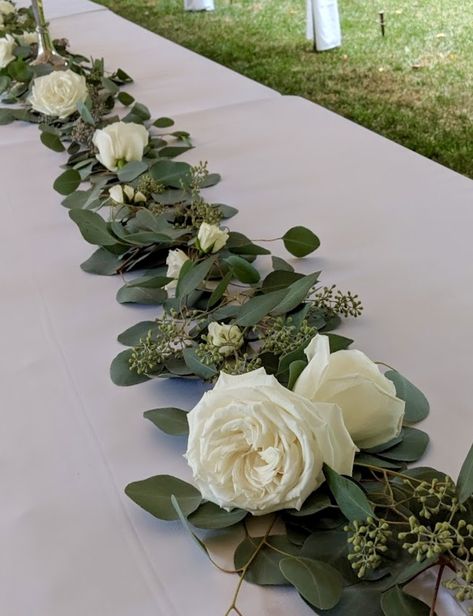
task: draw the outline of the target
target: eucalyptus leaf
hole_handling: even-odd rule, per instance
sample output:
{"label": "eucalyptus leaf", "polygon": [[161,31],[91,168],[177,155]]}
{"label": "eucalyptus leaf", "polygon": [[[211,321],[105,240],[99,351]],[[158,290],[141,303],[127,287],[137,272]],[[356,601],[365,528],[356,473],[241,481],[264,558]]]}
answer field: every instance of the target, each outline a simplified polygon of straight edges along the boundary
{"label": "eucalyptus leaf", "polygon": [[176,123],[170,118],[164,117],[160,117],[162,118],[159,118],[153,122],[153,125],[159,128],[167,128],[172,126]]}
{"label": "eucalyptus leaf", "polygon": [[81,182],[81,177],[80,173],[76,170],[72,169],[68,169],[59,176],[54,182],[53,187],[56,191],[63,195],[68,195],[76,190],[79,186]]}
{"label": "eucalyptus leaf", "polygon": [[385,373],[386,377],[394,383],[397,397],[405,401],[405,421],[409,423],[416,423],[426,418],[429,413],[429,402],[423,393],[414,385],[402,375],[398,371],[390,370]]}
{"label": "eucalyptus leaf", "polygon": [[381,598],[381,606],[385,616],[400,616],[401,614],[404,616],[427,616],[431,613],[430,609],[426,604],[411,596],[406,594],[398,585],[384,593]]}
{"label": "eucalyptus leaf", "polygon": [[302,226],[296,226],[286,232],[282,239],[287,250],[293,255],[297,257],[304,257],[317,249],[320,245],[320,240],[312,231]]}
{"label": "eucalyptus leaf", "polygon": [[146,337],[150,331],[152,332],[158,329],[158,324],[154,321],[144,321],[136,324],[126,330],[119,335],[117,339],[122,344],[126,346],[135,346],[139,344],[140,340]]}
{"label": "eucalyptus leaf", "polygon": [[175,436],[187,435],[189,431],[187,412],[181,409],[170,407],[165,408],[160,408],[149,410],[144,413],[144,417],[152,422],[154,425],[167,434]]}
{"label": "eucalyptus leaf", "polygon": [[95,121],[93,116],[88,106],[83,102],[78,102],[77,105],[78,110],[81,117],[84,122],[92,126],[95,126]]}
{"label": "eucalyptus leaf", "polygon": [[189,348],[184,350],[183,354],[185,362],[189,369],[195,374],[202,379],[207,380],[212,378],[216,376],[217,372],[215,368],[202,363],[192,348]]}
{"label": "eucalyptus leaf", "polygon": [[305,517],[319,512],[328,508],[333,507],[329,496],[321,488],[312,493],[304,502],[300,510],[287,510],[287,513],[294,517]]}
{"label": "eucalyptus leaf", "polygon": [[240,509],[234,509],[228,512],[212,502],[204,502],[188,518],[189,522],[194,526],[201,529],[221,529],[230,527],[242,521],[249,514],[245,511]]}
{"label": "eucalyptus leaf", "polygon": [[457,483],[457,492],[459,500],[461,504],[465,503],[473,494],[473,447],[472,445],[462,466]]}
{"label": "eucalyptus leaf", "polygon": [[247,284],[254,284],[260,281],[260,274],[248,261],[236,255],[232,255],[223,260],[231,269],[236,278],[240,281]]}
{"label": "eucalyptus leaf", "polygon": [[[270,254],[270,251],[253,243],[248,237],[241,233],[233,231],[229,233],[229,236],[225,247],[232,253],[243,255],[263,255]],[[225,207],[229,207],[227,206],[220,206],[220,208]]]}
{"label": "eucalyptus leaf", "polygon": [[108,231],[107,224],[102,217],[98,214],[89,210],[77,209],[73,209],[69,211],[70,218],[77,224],[84,239],[89,243],[101,246],[112,246],[116,244],[118,240]]}
{"label": "eucalyptus leaf", "polygon": [[116,297],[117,301],[122,304],[131,303],[150,305],[160,305],[167,299],[167,292],[161,288],[151,288],[125,285],[118,290]]}
{"label": "eucalyptus leaf", "polygon": [[[209,257],[198,263],[187,262],[186,267],[181,269],[176,290],[176,298],[182,298],[195,291],[204,280],[210,271],[215,262],[215,258]],[[191,264],[187,267],[187,263]]]}
{"label": "eucalyptus leaf", "polygon": [[339,602],[342,592],[342,578],[338,571],[326,563],[308,558],[304,557],[283,558],[279,564],[280,569],[284,576],[310,604],[320,609],[329,609],[335,606]]}
{"label": "eucalyptus leaf", "polygon": [[209,309],[216,305],[221,298],[222,298],[225,293],[232,278],[232,273],[228,272],[220,281],[211,294],[208,301],[207,307]]}
{"label": "eucalyptus leaf", "polygon": [[174,158],[185,153],[193,148],[193,146],[166,146],[159,150],[159,156],[166,158]]}
{"label": "eucalyptus leaf", "polygon": [[426,433],[417,429],[413,428],[404,427],[401,432],[402,441],[400,443],[389,449],[380,453],[381,456],[390,460],[396,460],[406,462],[415,462],[423,456],[429,443],[429,438]]}
{"label": "eucalyptus leaf", "polygon": [[276,316],[288,313],[298,307],[307,297],[309,292],[318,279],[320,272],[315,272],[293,282],[287,289],[283,300],[279,303],[276,306],[271,312],[272,315]]}
{"label": "eucalyptus leaf", "polygon": [[[245,577],[247,582],[259,585],[287,585],[288,582],[282,573],[279,567],[279,562],[287,556],[275,550],[282,550],[285,553],[297,555],[300,551],[298,547],[290,543],[285,535],[271,535],[265,541],[270,544],[261,547],[248,568]],[[240,543],[235,552],[234,557],[234,564],[236,569],[241,569],[245,567],[261,544],[263,537],[247,537]],[[270,546],[276,547],[272,550]]]}
{"label": "eucalyptus leaf", "polygon": [[294,267],[287,262],[283,259],[279,257],[273,255],[272,260],[272,265],[274,270],[281,270],[290,272],[294,272]]}
{"label": "eucalyptus leaf", "polygon": [[149,169],[146,162],[142,161],[131,161],[126,163],[122,168],[118,170],[117,175],[121,182],[129,182],[135,179]]}
{"label": "eucalyptus leaf", "polygon": [[255,325],[271,312],[277,305],[281,303],[286,295],[286,290],[281,290],[250,298],[240,309],[237,320],[237,324],[243,326],[250,326]]}
{"label": "eucalyptus leaf", "polygon": [[12,110],[7,108],[0,108],[0,125],[4,125],[9,124],[15,121],[16,117]]}
{"label": "eucalyptus leaf", "polygon": [[134,371],[130,369],[129,362],[133,349],[128,349],[123,351],[116,356],[112,362],[110,369],[110,374],[112,382],[116,385],[121,386],[130,386],[142,383],[147,381],[151,378],[143,374],[140,375]]}
{"label": "eucalyptus leaf", "polygon": [[42,131],[40,137],[41,142],[47,147],[52,150],[56,152],[62,152],[66,150],[60,139],[58,135],[46,131]]}
{"label": "eucalyptus leaf", "polygon": [[296,360],[290,364],[289,369],[289,379],[288,383],[287,388],[292,391],[300,375],[304,369],[307,365],[307,361],[303,360]]}
{"label": "eucalyptus leaf", "polygon": [[121,263],[119,257],[104,248],[99,248],[84,262],[80,266],[83,271],[94,274],[103,275],[115,275]]}
{"label": "eucalyptus leaf", "polygon": [[117,98],[121,104],[122,103],[125,106],[129,106],[135,101],[134,97],[127,92],[122,91],[118,94]]}
{"label": "eucalyptus leaf", "polygon": [[371,516],[376,517],[372,508],[363,490],[353,481],[342,476],[337,473],[327,465],[324,465],[324,474],[326,478],[331,492],[342,512],[349,521],[362,521]]}
{"label": "eucalyptus leaf", "polygon": [[266,293],[282,289],[287,289],[291,284],[300,279],[304,278],[304,274],[297,273],[292,271],[284,270],[275,270],[266,276],[262,284],[262,291]]}
{"label": "eucalyptus leaf", "polygon": [[330,353],[334,353],[340,350],[344,350],[348,349],[353,342],[353,340],[349,338],[336,334],[329,333],[327,336],[329,340],[330,349]]}
{"label": "eucalyptus leaf", "polygon": [[149,172],[153,179],[167,186],[175,188],[181,188],[181,184],[188,186],[192,177],[192,168],[188,163],[182,162],[178,162],[167,160],[160,160],[151,167]]}
{"label": "eucalyptus leaf", "polygon": [[193,486],[175,477],[167,475],[157,475],[144,480],[131,483],[125,489],[125,493],[138,505],[159,519],[171,521],[179,519],[179,516],[171,501],[171,495],[176,498],[184,515],[188,515],[197,509],[201,502],[202,498],[200,492]]}

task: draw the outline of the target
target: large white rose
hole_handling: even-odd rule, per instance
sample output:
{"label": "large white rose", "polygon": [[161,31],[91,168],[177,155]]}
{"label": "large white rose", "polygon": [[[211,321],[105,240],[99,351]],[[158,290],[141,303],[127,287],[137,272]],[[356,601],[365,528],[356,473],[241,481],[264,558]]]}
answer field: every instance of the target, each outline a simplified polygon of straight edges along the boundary
{"label": "large white rose", "polygon": [[15,56],[13,54],[13,50],[16,45],[16,40],[10,35],[8,34],[4,37],[0,38],[0,68],[5,68],[11,61],[15,60]]}
{"label": "large white rose", "polygon": [[197,239],[198,241],[198,245],[203,252],[206,253],[210,252],[215,253],[225,246],[229,236],[229,233],[225,230],[221,229],[218,225],[212,225],[203,221],[199,228]]}
{"label": "large white rose", "polygon": [[38,77],[34,80],[31,94],[28,100],[34,110],[45,115],[65,119],[77,111],[77,103],[86,101],[88,93],[85,77],[70,70],[64,71],[54,71],[44,76]]}
{"label": "large white rose", "polygon": [[119,121],[111,124],[102,129],[96,130],[93,137],[93,142],[98,150],[97,159],[107,168],[112,171],[116,171],[121,166],[128,162],[142,159],[145,146],[147,145],[149,138],[148,130],[141,124],[123,122]]}
{"label": "large white rose", "polygon": [[207,340],[214,346],[218,348],[220,354],[226,357],[231,355],[242,346],[244,339],[243,335],[240,329],[237,325],[227,324],[220,324],[216,322],[209,323]]}
{"label": "large white rose", "polygon": [[359,448],[370,448],[385,443],[398,436],[401,430],[405,408],[405,402],[396,397],[395,385],[382,374],[375,363],[359,350],[344,350],[330,354],[329,341],[327,336],[317,335],[305,349],[305,353],[309,362],[297,381],[294,392],[316,402],[330,402],[338,405],[342,411],[344,421],[351,436]]}
{"label": "large white rose", "polygon": [[316,404],[293,393],[281,385],[262,368],[240,376],[221,374],[214,389],[206,393],[194,409],[188,413],[189,437],[186,458],[193,472],[194,479],[204,498],[228,510],[237,507],[259,515],[286,508],[300,508],[305,500],[324,480],[322,466],[324,462],[341,474],[351,475],[356,448],[347,431],[339,407],[331,404]]}
{"label": "large white rose", "polygon": [[170,290],[177,287],[177,280],[179,277],[182,266],[190,259],[181,249],[173,249],[168,252],[168,255],[166,260],[166,264],[168,267],[166,276],[169,278],[173,278],[174,280],[168,283],[165,287],[166,290]]}
{"label": "large white rose", "polygon": [[0,14],[5,15],[7,15],[15,12],[16,11],[15,7],[12,3],[7,0],[0,0]]}

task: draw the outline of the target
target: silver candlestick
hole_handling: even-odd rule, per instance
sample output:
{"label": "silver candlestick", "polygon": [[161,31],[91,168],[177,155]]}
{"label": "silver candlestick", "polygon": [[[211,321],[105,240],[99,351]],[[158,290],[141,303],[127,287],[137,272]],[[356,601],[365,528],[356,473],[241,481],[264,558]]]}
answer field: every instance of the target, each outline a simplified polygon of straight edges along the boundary
{"label": "silver candlestick", "polygon": [[65,58],[58,54],[53,44],[49,31],[48,24],[46,20],[44,11],[43,0],[32,0],[32,8],[36,24],[36,31],[38,35],[38,53],[36,58],[32,63],[33,65],[48,64],[52,66],[54,70],[64,70],[68,64]]}

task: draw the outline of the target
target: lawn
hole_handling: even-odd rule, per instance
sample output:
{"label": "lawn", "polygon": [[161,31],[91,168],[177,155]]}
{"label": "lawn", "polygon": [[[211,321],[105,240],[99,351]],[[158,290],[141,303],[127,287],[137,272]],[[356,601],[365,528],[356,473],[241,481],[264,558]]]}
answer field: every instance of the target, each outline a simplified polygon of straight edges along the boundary
{"label": "lawn", "polygon": [[[344,40],[341,49],[313,54],[310,43],[305,40],[305,0],[216,0],[217,10],[213,13],[183,13],[181,0],[100,0],[102,4],[137,23],[283,93],[303,96],[465,175],[473,178],[473,35],[473,3],[456,0],[339,0]],[[384,9],[386,24],[386,37],[381,37],[378,13]]]}

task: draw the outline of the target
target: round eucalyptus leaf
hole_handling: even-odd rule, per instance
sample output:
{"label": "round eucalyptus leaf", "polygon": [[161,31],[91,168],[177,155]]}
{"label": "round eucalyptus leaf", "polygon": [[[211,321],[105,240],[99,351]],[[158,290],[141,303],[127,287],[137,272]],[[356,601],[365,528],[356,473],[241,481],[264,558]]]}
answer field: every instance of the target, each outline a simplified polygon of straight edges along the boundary
{"label": "round eucalyptus leaf", "polygon": [[147,305],[161,305],[167,297],[167,294],[165,290],[161,288],[149,288],[137,287],[125,285],[118,290],[116,297],[117,301],[122,304],[133,303]]}
{"label": "round eucalyptus leaf", "polygon": [[175,436],[187,435],[189,432],[189,428],[187,416],[187,412],[181,409],[170,407],[165,408],[160,408],[149,410],[144,413],[144,417],[152,422],[154,425],[167,434]]}
{"label": "round eucalyptus leaf", "polygon": [[115,275],[120,266],[121,262],[118,256],[101,247],[97,250],[84,262],[80,266],[83,271],[94,274],[103,275]]}
{"label": "round eucalyptus leaf", "polygon": [[423,456],[429,443],[429,436],[424,432],[417,429],[404,427],[401,433],[402,440],[400,443],[389,449],[380,453],[379,455],[390,460],[394,460],[406,462],[415,462]]}
{"label": "round eucalyptus leaf", "polygon": [[398,372],[393,370],[389,370],[384,375],[395,384],[397,398],[405,401],[405,416],[404,420],[409,423],[416,423],[424,419],[428,416],[430,408],[428,400],[422,392],[406,378]]}
{"label": "round eucalyptus leaf", "polygon": [[293,255],[297,257],[304,257],[316,250],[320,245],[320,240],[312,231],[302,226],[296,226],[286,232],[282,239],[287,250]]}
{"label": "round eucalyptus leaf", "polygon": [[150,331],[152,332],[158,328],[158,324],[154,321],[144,321],[136,324],[132,326],[120,334],[117,339],[123,345],[132,347],[138,345],[141,340],[147,336]]}
{"label": "round eucalyptus leaf", "polygon": [[158,475],[144,480],[131,483],[125,489],[125,493],[138,505],[159,519],[171,521],[179,519],[179,515],[172,503],[171,498],[173,496],[177,499],[180,508],[184,516],[187,516],[198,508],[202,499],[200,492],[193,486],[177,478],[167,475]]}
{"label": "round eucalyptus leaf", "polygon": [[54,183],[53,186],[56,191],[63,195],[68,195],[76,190],[79,186],[81,182],[81,177],[80,173],[76,170],[72,169],[68,169],[57,178]]}
{"label": "round eucalyptus leaf", "polygon": [[340,600],[342,593],[343,581],[341,576],[338,571],[331,566],[324,562],[304,557],[283,558],[279,564],[280,569],[284,576],[310,604],[320,609],[329,609],[334,607]]}
{"label": "round eucalyptus leaf", "polygon": [[130,369],[129,362],[132,353],[132,349],[127,349],[116,356],[112,362],[110,369],[110,373],[111,379],[115,385],[124,386],[129,386],[142,383],[147,381],[151,378],[145,375],[140,375]]}
{"label": "round eucalyptus leaf", "polygon": [[159,128],[167,128],[173,126],[175,122],[170,118],[165,117],[161,117],[154,121],[153,125]]}
{"label": "round eucalyptus leaf", "polygon": [[56,152],[64,152],[65,148],[60,139],[58,135],[51,133],[52,132],[43,131],[40,136],[40,139],[43,144],[50,149]]}

